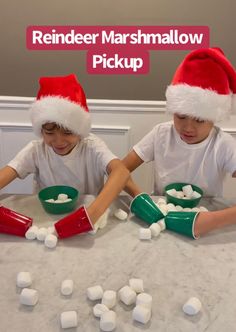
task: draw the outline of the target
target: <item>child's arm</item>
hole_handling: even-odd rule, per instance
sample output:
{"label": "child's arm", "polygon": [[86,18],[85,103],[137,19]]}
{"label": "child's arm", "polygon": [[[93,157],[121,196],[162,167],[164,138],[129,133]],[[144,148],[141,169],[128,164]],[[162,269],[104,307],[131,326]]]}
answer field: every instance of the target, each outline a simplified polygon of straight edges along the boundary
{"label": "child's arm", "polygon": [[236,224],[236,206],[233,206],[233,207],[217,211],[205,212],[200,212],[198,216],[197,217],[194,227],[194,232],[197,237],[207,233],[216,229],[231,225]]}
{"label": "child's arm", "polygon": [[87,209],[88,214],[92,222],[95,223],[98,219],[105,211],[122,190],[124,187],[129,177],[129,172],[125,166],[123,165],[121,161],[117,159],[112,159],[114,160],[110,161],[107,167],[107,172],[109,175],[107,180],[103,188],[97,197]]}
{"label": "child's arm", "polygon": [[16,178],[18,177],[18,175],[16,171],[12,168],[10,166],[6,166],[1,169],[0,170],[0,189],[1,189],[7,185],[11,182]]}
{"label": "child's arm", "polygon": [[[122,161],[123,163],[130,172],[132,172],[133,171],[143,163],[143,161],[137,154],[133,149]],[[127,193],[133,197],[134,197],[142,192],[142,191],[138,186],[133,180],[132,180],[131,175],[124,189]]]}

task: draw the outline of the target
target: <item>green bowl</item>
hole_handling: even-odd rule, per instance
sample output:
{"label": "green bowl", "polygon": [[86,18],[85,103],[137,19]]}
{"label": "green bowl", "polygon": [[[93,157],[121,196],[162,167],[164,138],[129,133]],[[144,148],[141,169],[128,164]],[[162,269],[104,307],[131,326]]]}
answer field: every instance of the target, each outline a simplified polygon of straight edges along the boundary
{"label": "green bowl", "polygon": [[[173,183],[168,185],[167,185],[164,190],[165,190],[166,200],[167,198],[167,203],[171,203],[175,205],[179,205],[184,208],[192,208],[196,207],[199,203],[203,195],[203,193],[202,189],[195,185],[187,183]],[[194,191],[198,192],[202,196],[198,198],[188,199],[184,199],[175,197],[168,194],[167,191],[171,189],[175,189],[177,191],[182,191],[182,187],[186,185],[191,185]]]}
{"label": "green bowl", "polygon": [[[79,197],[79,191],[76,189],[72,187],[68,186],[56,185],[57,186],[53,186],[47,187],[43,189],[38,193],[38,197],[45,211],[51,214],[64,214],[72,211],[76,208],[78,199]],[[63,194],[68,194],[68,198],[71,198],[71,201],[63,203],[56,203],[46,202],[46,200],[51,199],[52,199],[56,200],[59,194]]]}

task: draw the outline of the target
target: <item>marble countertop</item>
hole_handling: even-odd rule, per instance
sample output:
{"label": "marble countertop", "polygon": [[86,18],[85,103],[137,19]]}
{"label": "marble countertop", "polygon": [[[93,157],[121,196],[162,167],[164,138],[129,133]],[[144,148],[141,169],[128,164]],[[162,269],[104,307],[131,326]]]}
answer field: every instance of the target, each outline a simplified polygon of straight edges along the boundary
{"label": "marble countertop", "polygon": [[[59,241],[55,249],[48,249],[42,243],[8,235],[0,234],[0,331],[9,332],[47,332],[66,331],[93,332],[100,331],[98,319],[93,316],[92,309],[94,303],[86,298],[86,288],[98,284],[105,289],[118,290],[127,284],[130,278],[143,278],[145,291],[153,296],[152,319],[146,326],[132,321],[132,306],[126,306],[118,302],[114,310],[117,315],[117,325],[116,332],[160,331],[173,332],[199,332],[203,331],[216,332],[235,332],[236,325],[236,227],[230,227],[214,232],[197,240],[193,240],[167,231],[161,233],[159,237],[148,241],[140,241],[138,237],[139,228],[146,225],[131,215],[127,221],[120,221],[110,215],[108,225],[103,229],[98,231],[96,235],[86,234]],[[60,217],[47,214],[42,208],[36,196],[13,195],[2,198],[1,203],[5,206],[34,218],[34,223],[40,227],[52,225]],[[16,286],[16,276],[19,271],[29,271],[34,279],[31,287],[39,291],[39,301],[35,307],[27,307],[19,303],[20,290]],[[60,313],[69,310],[77,310],[79,323],[77,328],[63,330],[60,326]],[[198,297],[202,303],[202,310],[198,315],[191,317],[183,314],[182,305],[192,296]],[[65,279],[74,279],[74,290],[72,295],[66,298],[60,294],[61,282]],[[223,200],[209,201],[201,203],[211,209],[222,208],[231,204]],[[111,206],[111,211],[119,207],[128,211],[127,197],[121,197]],[[88,203],[91,197],[81,197],[80,203]]]}

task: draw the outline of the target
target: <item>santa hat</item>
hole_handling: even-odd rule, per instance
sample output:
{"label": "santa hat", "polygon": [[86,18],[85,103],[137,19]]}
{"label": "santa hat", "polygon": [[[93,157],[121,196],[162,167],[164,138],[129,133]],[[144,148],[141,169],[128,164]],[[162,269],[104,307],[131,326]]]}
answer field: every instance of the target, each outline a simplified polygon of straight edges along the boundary
{"label": "santa hat", "polygon": [[221,49],[217,48],[203,49],[195,50],[188,54],[177,69],[171,84],[166,91],[167,111],[173,114],[177,113],[200,119],[216,122],[227,118],[231,113],[236,111],[236,72],[232,65],[227,59]]}
{"label": "santa hat", "polygon": [[41,136],[42,125],[46,123],[55,123],[70,131],[75,134],[85,137],[89,134],[91,126],[90,114],[87,106],[85,94],[75,75],[71,74],[63,77],[43,77],[39,79],[40,87],[36,100],[32,105],[30,111],[31,119],[34,131],[37,136]]}

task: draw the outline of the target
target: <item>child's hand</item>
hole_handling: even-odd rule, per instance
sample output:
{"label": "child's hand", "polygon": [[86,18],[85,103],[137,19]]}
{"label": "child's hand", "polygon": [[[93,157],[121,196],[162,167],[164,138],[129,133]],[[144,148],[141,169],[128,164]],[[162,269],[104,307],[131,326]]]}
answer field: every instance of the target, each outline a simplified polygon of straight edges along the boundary
{"label": "child's hand", "polygon": [[57,232],[59,238],[64,238],[68,237],[93,230],[93,226],[91,222],[88,214],[86,208],[83,206],[79,208],[79,209],[60,220],[54,225]]}
{"label": "child's hand", "polygon": [[160,210],[153,201],[149,195],[145,193],[142,193],[138,195],[132,200],[130,207],[131,212],[135,214],[135,216],[136,216],[149,224],[151,224],[160,220],[164,218],[164,216]]}

